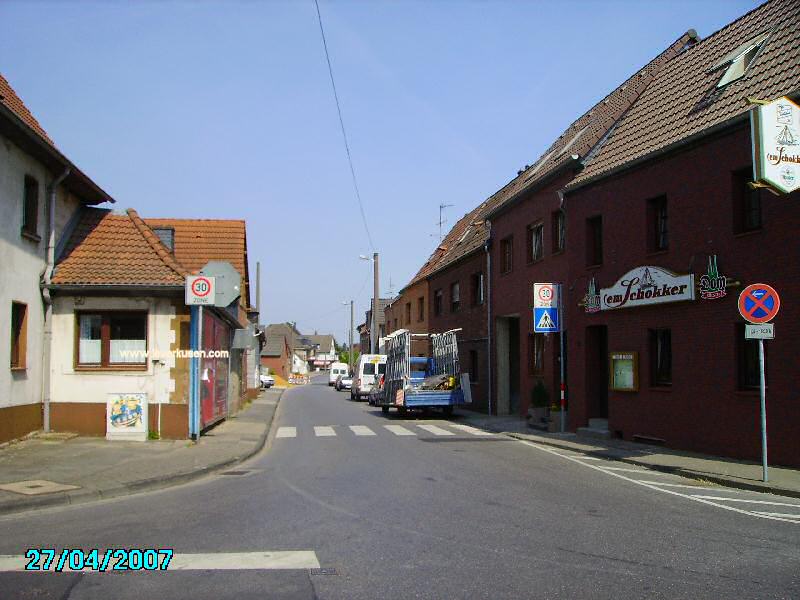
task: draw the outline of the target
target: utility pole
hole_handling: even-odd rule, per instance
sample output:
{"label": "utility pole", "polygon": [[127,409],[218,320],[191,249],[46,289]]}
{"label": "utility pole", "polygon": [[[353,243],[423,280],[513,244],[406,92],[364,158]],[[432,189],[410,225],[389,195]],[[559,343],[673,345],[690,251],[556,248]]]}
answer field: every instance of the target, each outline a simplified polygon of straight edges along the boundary
{"label": "utility pole", "polygon": [[455,205],[451,204],[445,204],[443,203],[439,205],[439,219],[438,223],[439,229],[439,239],[440,243],[443,241],[442,226],[446,221],[443,217],[443,213],[444,209]]}
{"label": "utility pole", "polygon": [[372,311],[371,344],[371,352],[377,354],[378,352],[379,341],[378,320],[377,311],[378,313],[379,299],[379,256],[376,251],[373,255],[374,279],[373,304]]}
{"label": "utility pole", "polygon": [[353,370],[353,340],[354,318],[354,303],[352,299],[350,302],[350,318],[349,341],[349,371],[352,376]]}

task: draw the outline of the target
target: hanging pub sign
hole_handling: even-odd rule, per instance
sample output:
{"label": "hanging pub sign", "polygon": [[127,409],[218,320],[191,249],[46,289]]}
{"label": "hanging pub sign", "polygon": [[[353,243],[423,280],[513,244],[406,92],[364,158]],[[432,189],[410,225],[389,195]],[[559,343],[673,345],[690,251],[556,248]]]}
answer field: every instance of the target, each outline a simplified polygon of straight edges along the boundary
{"label": "hanging pub sign", "polygon": [[601,310],[600,295],[597,291],[597,285],[594,277],[593,276],[588,285],[587,293],[584,298],[584,311],[589,314],[598,312]]}
{"label": "hanging pub sign", "polygon": [[659,267],[653,266],[642,266],[631,270],[621,277],[612,287],[600,289],[601,310],[608,310],[680,301],[695,300],[694,278],[693,274],[679,275]]}
{"label": "hanging pub sign", "polygon": [[726,295],[726,290],[727,280],[726,276],[719,274],[717,263],[717,256],[713,255],[708,257],[708,266],[706,274],[701,275],[699,283],[701,298],[706,300],[722,298]]}
{"label": "hanging pub sign", "polygon": [[800,188],[800,106],[784,96],[773,101],[756,106],[751,112],[751,136],[753,144],[754,168],[754,181],[768,185],[779,193],[788,194]]}

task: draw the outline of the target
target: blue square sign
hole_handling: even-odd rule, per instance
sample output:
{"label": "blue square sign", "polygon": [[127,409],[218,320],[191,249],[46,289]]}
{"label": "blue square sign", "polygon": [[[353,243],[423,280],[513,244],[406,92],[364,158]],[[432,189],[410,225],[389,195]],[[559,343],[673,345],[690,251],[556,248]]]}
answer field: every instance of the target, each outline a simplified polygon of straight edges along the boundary
{"label": "blue square sign", "polygon": [[534,321],[534,332],[539,333],[551,333],[559,331],[559,314],[557,308],[551,307],[553,308],[534,308],[533,323]]}

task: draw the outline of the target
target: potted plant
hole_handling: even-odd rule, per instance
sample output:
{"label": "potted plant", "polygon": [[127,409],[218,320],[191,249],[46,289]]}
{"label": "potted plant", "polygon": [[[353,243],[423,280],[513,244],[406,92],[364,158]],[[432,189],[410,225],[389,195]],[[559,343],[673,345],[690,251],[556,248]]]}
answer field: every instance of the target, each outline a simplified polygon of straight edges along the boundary
{"label": "potted plant", "polygon": [[547,408],[549,401],[549,393],[542,380],[538,379],[531,393],[531,404],[528,412],[531,426],[543,425],[546,422]]}

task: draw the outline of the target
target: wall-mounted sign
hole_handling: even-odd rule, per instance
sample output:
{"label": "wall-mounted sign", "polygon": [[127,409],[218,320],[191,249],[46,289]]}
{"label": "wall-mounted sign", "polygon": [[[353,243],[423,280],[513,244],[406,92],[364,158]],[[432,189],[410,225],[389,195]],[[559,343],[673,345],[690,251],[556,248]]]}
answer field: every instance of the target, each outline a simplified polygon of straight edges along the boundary
{"label": "wall-mounted sign", "polygon": [[185,305],[202,305],[213,306],[215,297],[215,277],[199,276],[187,276],[185,284]]}
{"label": "wall-mounted sign", "polygon": [[106,439],[111,440],[146,441],[148,429],[147,393],[110,393],[107,398]]}
{"label": "wall-mounted sign", "polygon": [[708,264],[707,273],[701,276],[699,281],[700,287],[700,296],[704,299],[717,299],[726,296],[726,290],[727,280],[726,276],[719,274],[717,263],[717,256],[713,255],[708,257]]}
{"label": "wall-mounted sign", "polygon": [[618,280],[612,287],[601,289],[601,310],[608,310],[663,303],[691,300],[695,299],[694,278],[693,274],[683,275],[678,275],[659,267],[653,266],[642,266],[629,271]]}
{"label": "wall-mounted sign", "polygon": [[780,193],[790,193],[800,188],[800,106],[784,96],[768,103],[758,106],[751,111],[751,135],[753,143],[754,169],[754,180],[769,185]]}
{"label": "wall-mounted sign", "polygon": [[594,277],[593,276],[588,285],[587,293],[584,298],[584,311],[589,314],[599,312],[601,309],[601,302],[600,295],[597,290],[597,285]]}
{"label": "wall-mounted sign", "polygon": [[610,352],[609,379],[609,386],[612,391],[638,391],[639,384],[638,373],[638,352]]}

